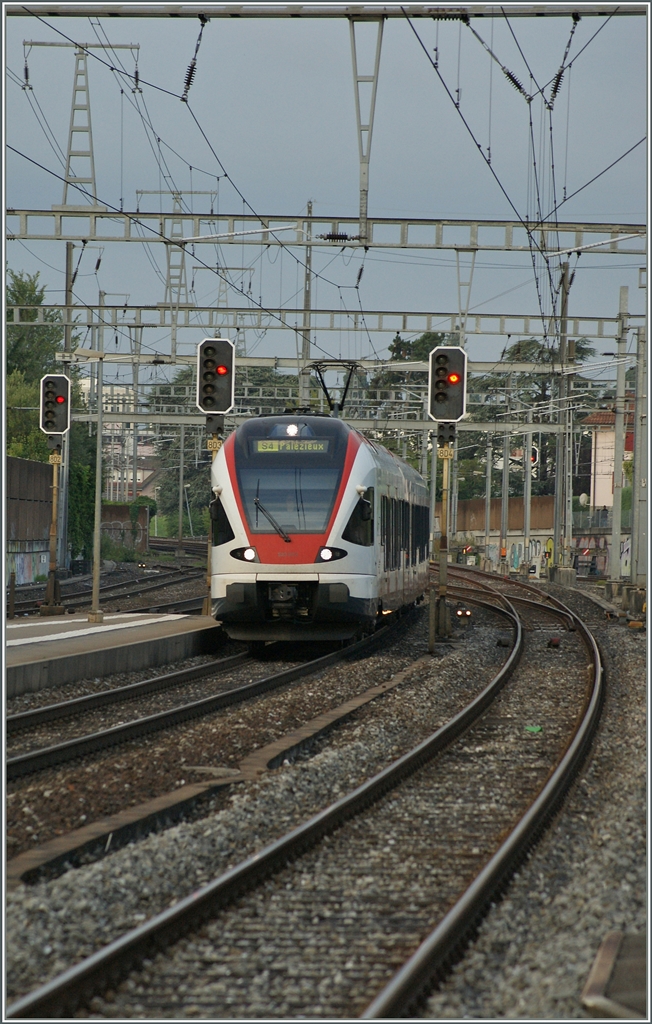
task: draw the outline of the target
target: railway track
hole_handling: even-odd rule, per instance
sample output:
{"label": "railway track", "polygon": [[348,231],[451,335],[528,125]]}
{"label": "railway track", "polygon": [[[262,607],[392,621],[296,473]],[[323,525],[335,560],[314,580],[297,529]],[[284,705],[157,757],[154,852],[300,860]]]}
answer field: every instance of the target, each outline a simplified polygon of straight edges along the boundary
{"label": "railway track", "polygon": [[[8,781],[68,762],[153,733],[173,727],[274,690],[292,681],[312,674],[345,658],[358,656],[368,651],[395,628],[395,623],[391,622],[371,636],[341,649],[236,687],[162,711],[89,734],[68,739],[60,743],[10,756],[6,762],[6,776]],[[8,736],[15,736],[37,726],[48,725],[57,720],[78,716],[90,711],[166,689],[188,681],[217,675],[252,660],[245,654],[237,654],[217,662],[179,671],[120,688],[25,712],[7,719]]]}
{"label": "railway track", "polygon": [[[157,538],[149,537],[149,548],[154,551],[175,552],[179,547],[179,543],[177,538]],[[183,550],[188,555],[206,555],[207,551],[207,543],[208,537],[197,539],[190,539],[184,538],[183,543]]]}
{"label": "railway track", "polygon": [[[9,1017],[65,1014],[110,988],[110,1006],[97,997],[92,1010],[112,1016],[174,1016],[180,1000],[196,1016],[260,1016],[255,998],[263,999],[263,1015],[403,1016],[410,1009],[508,875],[554,809],[586,749],[599,712],[602,690],[599,656],[590,632],[557,601],[525,608],[518,616],[511,600],[481,580],[483,592],[476,600],[492,600],[515,626],[516,642],[504,669],[466,708],[403,756],[308,821],[193,894],[116,941],[9,1009]],[[562,701],[553,686],[540,687],[541,665],[551,621],[562,625],[568,696]],[[523,730],[513,731],[515,715],[533,721],[545,714],[544,745],[528,747],[530,762],[523,767]],[[116,988],[120,979],[144,962],[145,972]],[[459,581],[459,593],[469,600],[468,576]],[[382,983],[407,962],[379,996]],[[308,979],[303,988],[290,979]],[[190,931],[191,941],[178,941]],[[169,953],[155,953],[171,944]]]}
{"label": "railway track", "polygon": [[[140,596],[141,593],[152,591],[172,585],[198,579],[203,575],[201,571],[191,571],[179,569],[173,569],[161,574],[154,579],[149,575],[114,583],[107,583],[100,587],[100,594],[105,601],[120,597]],[[92,596],[90,585],[87,592],[61,596],[61,603],[66,610],[86,607],[90,605]],[[37,612],[44,600],[44,591],[42,596],[14,602],[14,611],[19,615],[32,612]]]}

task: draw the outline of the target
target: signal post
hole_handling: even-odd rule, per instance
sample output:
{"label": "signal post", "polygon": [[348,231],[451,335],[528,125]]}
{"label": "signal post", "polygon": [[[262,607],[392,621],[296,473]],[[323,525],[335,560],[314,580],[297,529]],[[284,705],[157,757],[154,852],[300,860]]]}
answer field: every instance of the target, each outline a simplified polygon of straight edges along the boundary
{"label": "signal post", "polygon": [[[211,454],[211,464],[224,442],[218,435],[222,433],[224,428],[224,415],[234,407],[235,367],[235,347],[229,339],[204,339],[199,345],[197,352],[197,407],[206,414],[207,447]],[[211,517],[209,523],[207,549],[207,594],[203,601],[202,614],[210,616],[212,612],[211,580],[212,574],[212,562],[213,502],[220,498],[215,494],[210,505]]]}
{"label": "signal post", "polygon": [[52,514],[49,538],[49,569],[45,603],[40,608],[40,615],[56,615],[65,613],[60,601],[60,585],[56,577],[57,520],[58,506],[58,471],[62,461],[61,452],[63,436],[70,428],[70,379],[64,374],[51,374],[41,378],[40,397],[40,429],[47,435],[50,451],[49,461],[53,468],[52,499]]}
{"label": "signal post", "polygon": [[437,458],[443,462],[441,520],[439,566],[439,586],[437,596],[431,583],[429,603],[429,652],[434,653],[436,638],[445,639],[451,635],[450,613],[446,601],[447,591],[448,525],[447,521],[450,463],[454,455],[456,424],[466,413],[466,393],[467,355],[462,348],[450,346],[440,346],[431,351],[429,359],[429,379],[428,408],[430,418],[438,422],[437,439]]}

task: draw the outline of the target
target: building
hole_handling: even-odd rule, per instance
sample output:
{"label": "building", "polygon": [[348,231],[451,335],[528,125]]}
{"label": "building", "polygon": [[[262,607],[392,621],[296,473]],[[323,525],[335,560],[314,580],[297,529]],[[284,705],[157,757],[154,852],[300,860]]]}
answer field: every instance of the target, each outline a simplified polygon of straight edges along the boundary
{"label": "building", "polygon": [[[615,421],[615,411],[611,409],[600,409],[593,412],[582,421],[582,427],[591,429],[592,436],[591,467],[591,483],[590,504],[592,509],[613,508],[614,492]],[[625,415],[625,429],[624,462],[633,460],[634,435],[633,431],[634,421],[633,402],[628,400]],[[627,484],[626,473],[624,469],[623,474],[623,487]]]}

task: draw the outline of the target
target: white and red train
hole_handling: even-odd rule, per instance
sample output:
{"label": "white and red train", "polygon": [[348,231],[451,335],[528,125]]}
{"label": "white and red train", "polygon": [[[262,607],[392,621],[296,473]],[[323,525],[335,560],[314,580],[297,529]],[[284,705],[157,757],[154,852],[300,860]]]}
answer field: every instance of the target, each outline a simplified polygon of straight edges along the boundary
{"label": "white and red train", "polygon": [[284,415],[259,416],[244,423],[227,438],[212,465],[212,611],[230,637],[246,641],[254,648],[268,640],[305,640],[346,639],[374,627],[380,616],[420,600],[425,591],[428,570],[429,500],[426,484],[413,468],[339,419],[324,415]]}

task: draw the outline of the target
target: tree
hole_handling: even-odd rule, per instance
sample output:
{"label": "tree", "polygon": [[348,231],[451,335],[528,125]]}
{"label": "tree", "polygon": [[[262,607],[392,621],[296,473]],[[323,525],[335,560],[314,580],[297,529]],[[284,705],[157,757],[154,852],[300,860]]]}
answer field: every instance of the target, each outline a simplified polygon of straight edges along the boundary
{"label": "tree", "polygon": [[38,427],[39,386],[37,382],[27,382],[23,371],[15,368],[6,378],[6,452],[8,456],[43,462],[48,462],[49,452],[45,435]]}
{"label": "tree", "polygon": [[[9,375],[17,369],[22,372],[27,383],[37,382],[47,373],[54,370],[56,353],[63,347],[64,329],[60,324],[61,317],[58,311],[45,311],[44,318],[49,326],[26,326],[37,319],[37,310],[21,311],[19,323],[14,325],[14,311],[8,307],[8,324],[6,332],[6,371]],[[8,269],[9,282],[6,295],[7,306],[38,306],[43,304],[45,296],[45,286],[38,285],[39,273],[32,275]]]}

